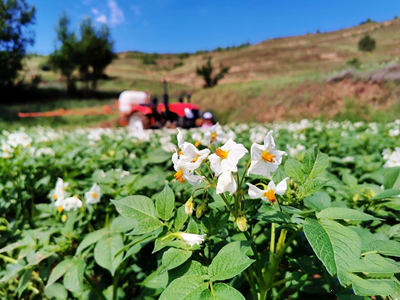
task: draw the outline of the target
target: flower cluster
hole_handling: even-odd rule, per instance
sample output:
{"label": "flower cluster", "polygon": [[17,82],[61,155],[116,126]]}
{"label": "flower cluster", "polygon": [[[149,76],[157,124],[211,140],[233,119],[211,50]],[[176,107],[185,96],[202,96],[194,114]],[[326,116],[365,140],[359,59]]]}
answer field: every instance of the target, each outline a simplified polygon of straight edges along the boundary
{"label": "flower cluster", "polygon": [[[208,187],[213,186],[216,190],[216,194],[222,194],[228,191],[231,196],[238,190],[238,183],[234,176],[238,177],[238,166],[239,160],[247,154],[248,150],[241,144],[237,143],[230,137],[221,147],[215,147],[226,135],[221,126],[217,123],[205,133],[205,139],[209,144],[208,148],[200,150],[194,145],[185,141],[183,134],[178,128],[177,140],[180,151],[175,152],[172,157],[172,161],[176,172],[174,178],[182,183],[186,181],[195,187],[204,181]],[[276,198],[275,194],[282,195],[286,192],[287,186],[287,177],[276,186],[272,179],[271,173],[277,170],[278,166],[281,164],[283,155],[287,155],[286,152],[275,149],[275,143],[272,135],[274,131],[269,131],[265,137],[263,145],[253,143],[250,151],[251,158],[246,169],[247,173],[242,176],[253,174],[262,176],[269,180],[269,185],[261,184],[265,188],[262,190],[253,185],[248,183],[249,189],[248,193],[251,198],[260,198],[271,203],[276,203]],[[188,214],[192,214],[194,206],[192,197],[186,204],[185,210]],[[202,164],[206,164],[209,171],[212,171],[211,178],[207,177],[204,171],[200,168]],[[213,149],[213,153],[211,154],[211,149]]]}
{"label": "flower cluster", "polygon": [[[69,185],[68,182],[64,182],[62,178],[58,178],[54,191],[52,198],[56,207],[59,212],[65,211],[69,211],[73,209],[75,210],[82,207],[82,202],[77,196],[67,197],[67,193],[66,191]],[[99,186],[95,182],[88,192],[85,193],[86,204],[95,204],[99,202],[102,194]]]}

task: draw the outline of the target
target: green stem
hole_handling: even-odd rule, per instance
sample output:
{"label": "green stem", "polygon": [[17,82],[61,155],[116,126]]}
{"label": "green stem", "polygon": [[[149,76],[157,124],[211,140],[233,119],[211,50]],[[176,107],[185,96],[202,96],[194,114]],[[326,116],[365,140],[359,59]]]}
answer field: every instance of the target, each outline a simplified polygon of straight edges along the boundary
{"label": "green stem", "polygon": [[94,281],[85,273],[84,272],[84,276],[86,280],[87,280],[91,287],[93,291],[99,298],[99,299],[103,300],[107,300],[103,293],[98,287]]}
{"label": "green stem", "polygon": [[286,286],[286,284],[277,294],[273,299],[274,300],[278,300],[283,293],[288,289],[290,285]]}
{"label": "green stem", "polygon": [[301,228],[300,228],[290,236],[290,237],[286,243],[284,243],[280,251],[274,255],[272,257],[272,261],[270,261],[270,264],[268,268],[268,272],[266,277],[265,280],[266,286],[268,290],[271,288],[273,282],[276,275],[276,273],[278,269],[280,260],[285,253],[287,249],[293,241],[303,229]]}
{"label": "green stem", "polygon": [[281,280],[275,282],[270,286],[273,287],[278,286],[282,284],[288,282],[286,281],[290,281],[294,279],[293,276],[291,276],[286,278],[285,278]]}
{"label": "green stem", "polygon": [[248,162],[242,177],[239,184],[239,186],[240,188],[242,184],[245,177],[246,177],[246,173],[251,163],[251,158]]}
{"label": "green stem", "polygon": [[271,264],[274,258],[275,248],[275,223],[271,223],[271,230],[270,247],[270,254],[269,261]]}
{"label": "green stem", "polygon": [[228,201],[223,193],[219,195],[221,196],[221,197],[230,211],[234,216],[236,218],[237,216]]}
{"label": "green stem", "polygon": [[[256,300],[258,299],[256,286],[255,285],[254,280],[254,276],[252,271],[250,270],[246,270],[243,274],[246,279],[248,282],[250,286],[250,289],[253,299]],[[249,275],[246,274],[246,271],[250,272],[249,273]],[[253,278],[250,278],[251,277]]]}
{"label": "green stem", "polygon": [[6,262],[12,263],[13,264],[17,264],[18,262],[18,260],[16,260],[7,256],[0,254],[0,258],[4,260]]}

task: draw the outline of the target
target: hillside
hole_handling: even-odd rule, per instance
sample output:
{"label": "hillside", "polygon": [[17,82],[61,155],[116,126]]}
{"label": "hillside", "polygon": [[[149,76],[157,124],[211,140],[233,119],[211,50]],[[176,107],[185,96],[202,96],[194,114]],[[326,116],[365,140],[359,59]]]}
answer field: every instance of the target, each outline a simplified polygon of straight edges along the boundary
{"label": "hillside", "polygon": [[[120,53],[118,58],[106,70],[109,79],[101,82],[99,89],[105,91],[121,91],[125,89],[136,89],[147,90],[159,95],[162,91],[160,81],[164,78],[170,82],[171,93],[176,96],[184,92],[193,92],[193,102],[199,103],[203,110],[212,110],[223,121],[265,121],[321,117],[334,118],[342,118],[352,116],[366,119],[383,118],[393,118],[398,110],[397,85],[392,83],[371,83],[367,81],[356,81],[347,79],[334,83],[327,83],[327,78],[347,68],[345,63],[350,59],[356,58],[362,63],[361,69],[365,71],[377,70],[400,58],[400,19],[379,23],[369,23],[351,28],[332,32],[268,40],[245,48],[226,51],[215,51],[204,54],[190,55],[186,58],[171,54],[159,55],[154,65],[145,65],[141,58],[143,54],[134,52]],[[196,67],[200,66],[208,56],[212,56],[214,66],[221,64],[230,67],[230,72],[217,87],[210,89],[202,89],[202,79],[195,74]],[[51,72],[41,72],[37,66],[46,57],[33,57],[28,62],[29,74],[40,73],[44,80],[39,87],[62,86],[59,76]],[[357,42],[367,33],[377,41],[377,48],[371,53],[363,53],[357,50]],[[376,110],[385,112],[376,114]]]}

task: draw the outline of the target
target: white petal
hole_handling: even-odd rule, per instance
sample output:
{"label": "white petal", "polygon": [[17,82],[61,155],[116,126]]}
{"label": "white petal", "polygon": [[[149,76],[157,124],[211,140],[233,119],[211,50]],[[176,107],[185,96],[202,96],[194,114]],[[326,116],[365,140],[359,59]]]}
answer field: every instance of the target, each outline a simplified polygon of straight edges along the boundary
{"label": "white petal", "polygon": [[184,142],[184,137],[182,132],[181,132],[179,128],[177,128],[178,132],[177,139],[178,143],[178,147],[181,148],[185,141]]}
{"label": "white petal", "polygon": [[272,135],[273,133],[272,129],[271,131],[268,132],[268,133],[264,139],[264,145],[267,151],[269,151],[275,149],[275,143]]}
{"label": "white petal", "polygon": [[284,195],[287,189],[287,180],[290,178],[288,177],[284,179],[276,186],[275,191],[275,193],[279,195]]}
{"label": "white petal", "polygon": [[264,190],[262,190],[253,185],[249,183],[246,183],[249,187],[248,193],[251,199],[256,199],[260,198],[264,196]]}
{"label": "white petal", "polygon": [[225,172],[224,172],[219,176],[217,185],[216,189],[216,193],[219,194],[221,194],[225,192],[230,192],[230,196],[231,195],[237,190],[237,185],[231,172],[227,171]]}
{"label": "white petal", "polygon": [[268,185],[268,190],[269,190],[273,189],[271,190],[275,191],[275,184],[273,180],[271,180]]}

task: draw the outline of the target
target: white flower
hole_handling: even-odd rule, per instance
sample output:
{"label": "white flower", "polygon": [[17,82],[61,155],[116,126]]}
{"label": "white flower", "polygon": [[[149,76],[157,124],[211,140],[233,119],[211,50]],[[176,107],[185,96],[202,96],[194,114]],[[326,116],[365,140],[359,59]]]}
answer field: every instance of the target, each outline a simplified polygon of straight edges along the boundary
{"label": "white flower", "polygon": [[189,233],[178,233],[178,237],[183,241],[187,243],[191,246],[192,246],[195,244],[200,245],[203,241],[204,243],[204,238],[206,235],[191,234]]}
{"label": "white flower", "polygon": [[32,140],[26,133],[22,132],[17,132],[8,135],[8,144],[15,148],[16,147],[19,145],[21,145],[24,147],[30,147]]}
{"label": "white flower", "polygon": [[75,197],[68,197],[63,200],[61,205],[62,209],[66,211],[70,211],[72,209],[76,210],[78,208],[82,207],[82,201]]}
{"label": "white flower", "polygon": [[190,171],[192,171],[198,168],[207,157],[209,155],[210,151],[209,149],[198,150],[193,144],[186,142],[184,142],[181,146],[182,152],[180,156],[180,160],[184,162],[186,162],[186,168]]}
{"label": "white flower", "polygon": [[51,148],[47,147],[42,148],[38,149],[35,153],[36,156],[41,156],[46,155],[53,156],[55,155],[55,151]]}
{"label": "white flower", "polygon": [[208,139],[210,143],[219,143],[223,141],[225,136],[225,133],[219,123],[214,124],[211,128],[207,128],[205,134],[204,133],[204,137],[207,141]]}
{"label": "white flower", "polygon": [[286,147],[287,147],[289,151],[289,155],[292,157],[294,157],[300,152],[305,150],[306,148],[306,147],[300,144],[296,144],[298,145],[294,148],[292,147],[288,144]]}
{"label": "white flower", "polygon": [[345,156],[347,157],[342,158],[342,162],[346,163],[350,162],[354,162],[355,158],[354,160],[354,157],[350,156]]}
{"label": "white flower", "polygon": [[249,183],[245,183],[249,186],[249,190],[248,193],[250,197],[250,198],[255,199],[260,198],[265,201],[270,201],[268,202],[274,203],[276,202],[276,198],[275,194],[282,195],[284,195],[287,189],[287,180],[290,178],[286,177],[288,178],[283,179],[279,184],[275,186],[275,183],[271,180],[266,190],[262,190],[251,184]]}
{"label": "white flower", "polygon": [[178,143],[178,147],[181,148],[182,148],[182,146],[184,143],[185,142],[183,133],[182,132],[179,128],[177,128],[178,132],[177,139]]}
{"label": "white flower", "polygon": [[218,181],[216,188],[216,192],[217,194],[221,194],[225,192],[230,192],[230,195],[233,195],[234,191],[235,193],[237,189],[237,184],[235,180],[231,171],[225,171],[219,176]]}
{"label": "white flower", "polygon": [[209,156],[209,158],[211,165],[211,169],[215,172],[215,176],[219,176],[222,172],[226,171],[237,172],[237,163],[248,151],[242,144],[238,144],[231,139],[229,139],[226,144],[221,147],[217,149],[215,153]]}
{"label": "white flower", "polygon": [[55,204],[58,208],[59,207],[63,205],[61,204],[64,199],[65,195],[65,190],[68,186],[68,183],[64,183],[62,179],[60,178],[58,178],[56,183],[55,190],[53,196],[53,200],[55,200]]}
{"label": "white flower", "polygon": [[7,158],[7,159],[11,157],[11,155],[14,151],[14,149],[8,144],[3,141],[2,140],[2,144],[1,148],[2,152],[1,153],[1,157],[6,158]]}
{"label": "white flower", "polygon": [[172,162],[173,162],[176,173],[174,174],[175,180],[179,180],[182,184],[187,180],[191,185],[196,186],[200,184],[202,180],[201,176],[195,175],[194,176],[193,171],[189,171],[187,167],[187,162],[183,161],[180,159],[178,159],[178,154],[174,153],[172,157]]}
{"label": "white flower", "polygon": [[270,131],[264,139],[264,145],[253,143],[251,149],[251,164],[249,169],[247,175],[251,174],[260,175],[270,178],[271,177],[270,173],[276,171],[279,165],[281,164],[283,155],[288,155],[283,151],[275,150],[275,144],[274,140],[272,136],[273,131]]}
{"label": "white flower", "polygon": [[87,205],[88,204],[92,204],[99,203],[102,193],[101,195],[101,190],[97,183],[94,183],[88,192],[85,193],[85,197]]}

